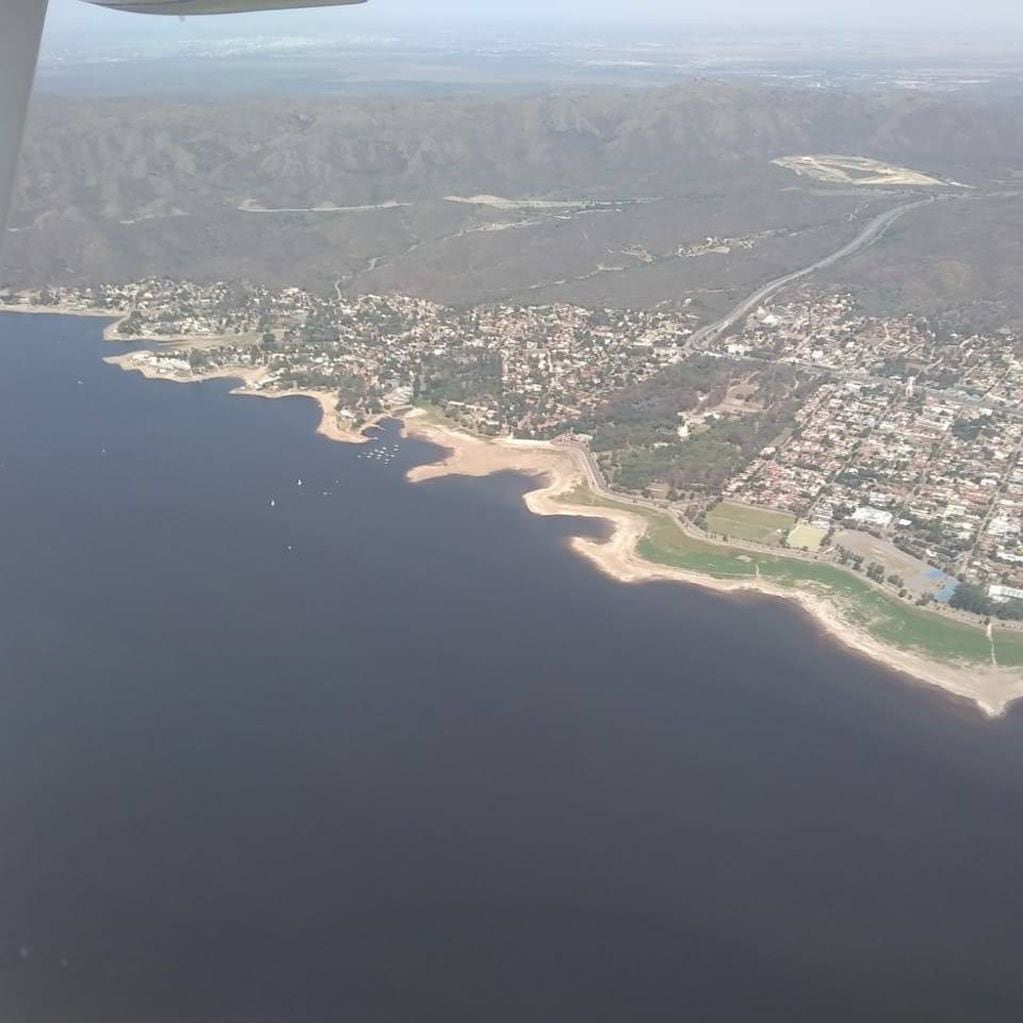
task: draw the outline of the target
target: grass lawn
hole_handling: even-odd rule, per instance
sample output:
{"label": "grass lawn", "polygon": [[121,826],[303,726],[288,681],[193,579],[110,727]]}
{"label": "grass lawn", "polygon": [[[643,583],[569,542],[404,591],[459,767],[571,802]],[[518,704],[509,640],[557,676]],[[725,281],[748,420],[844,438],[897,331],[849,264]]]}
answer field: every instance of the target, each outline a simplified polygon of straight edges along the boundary
{"label": "grass lawn", "polygon": [[[618,507],[646,518],[649,529],[637,548],[641,556],[649,561],[724,579],[755,576],[758,568],[762,576],[784,586],[813,588],[835,597],[851,620],[881,642],[900,648],[912,649],[940,661],[990,665],[991,646],[982,628],[955,621],[882,592],[853,571],[829,564],[776,555],[745,552],[724,544],[689,536],[666,513],[596,496],[589,488],[579,488],[565,497],[568,502],[595,507]],[[999,664],[1006,667],[1023,667],[1023,633],[996,628],[994,632],[995,653]]]}
{"label": "grass lawn", "polygon": [[778,544],[794,525],[797,519],[790,514],[762,509],[727,502],[723,502],[708,512],[706,524],[708,531],[730,537],[771,545]]}
{"label": "grass lawn", "polygon": [[447,416],[439,406],[427,403],[417,403],[414,407],[421,422],[436,426],[448,428],[466,433],[470,432],[463,427],[453,419]]}

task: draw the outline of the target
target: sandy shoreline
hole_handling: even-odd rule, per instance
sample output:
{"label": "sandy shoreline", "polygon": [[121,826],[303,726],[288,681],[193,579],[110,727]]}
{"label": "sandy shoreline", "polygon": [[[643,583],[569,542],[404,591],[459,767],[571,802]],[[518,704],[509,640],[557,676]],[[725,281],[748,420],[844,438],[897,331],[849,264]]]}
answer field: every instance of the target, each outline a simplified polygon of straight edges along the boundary
{"label": "sandy shoreline", "polygon": [[561,498],[589,479],[581,456],[572,449],[547,443],[479,439],[411,415],[405,420],[407,433],[448,449],[448,457],[437,463],[416,467],[408,474],[412,483],[450,475],[483,476],[502,471],[514,471],[543,479],[543,484],[524,497],[529,510],[538,515],[563,515],[601,519],[611,524],[612,536],[605,543],[578,536],[572,540],[572,547],[608,575],[622,582],[677,581],[724,593],[757,593],[798,603],[828,634],[850,649],[916,681],[935,686],[956,697],[969,700],[989,716],[1000,716],[1013,701],[1023,697],[1023,674],[1006,668],[945,664],[916,653],[883,644],[847,621],[837,603],[818,594],[784,588],[765,579],[748,577],[731,582],[646,561],[637,554],[637,545],[647,530],[643,517],[623,509],[578,505]]}
{"label": "sandy shoreline", "polygon": [[[407,478],[414,483],[450,475],[482,477],[505,470],[535,477],[542,484],[525,495],[525,503],[533,514],[596,518],[611,524],[611,534],[606,543],[576,536],[571,547],[608,575],[621,582],[677,581],[722,593],[757,593],[798,603],[828,634],[851,650],[906,676],[972,702],[988,716],[1000,716],[1015,699],[1023,698],[1023,673],[1002,667],[943,663],[916,653],[883,644],[849,622],[837,602],[809,591],[784,588],[760,577],[724,580],[643,560],[636,550],[647,529],[643,516],[625,509],[574,504],[563,496],[590,481],[584,459],[575,449],[550,443],[504,439],[486,440],[439,424],[414,411],[403,416],[405,433],[438,445],[449,452],[441,461],[412,468]],[[327,391],[293,390],[268,392],[252,388],[265,374],[263,367],[225,370],[202,374],[166,374],[132,361],[130,353],[106,357],[105,362],[150,378],[186,383],[217,379],[232,379],[242,381],[230,394],[265,398],[304,397],[316,401],[322,411],[317,433],[337,442],[362,444],[369,440],[364,431],[375,424],[375,420],[356,430],[338,421],[335,411],[336,395]]]}

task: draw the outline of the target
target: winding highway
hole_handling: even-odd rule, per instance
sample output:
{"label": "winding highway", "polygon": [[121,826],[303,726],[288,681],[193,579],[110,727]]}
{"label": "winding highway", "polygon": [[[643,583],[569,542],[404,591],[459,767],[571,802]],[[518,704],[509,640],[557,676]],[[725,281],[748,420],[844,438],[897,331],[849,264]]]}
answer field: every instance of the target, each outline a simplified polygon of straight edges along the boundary
{"label": "winding highway", "polygon": [[[770,281],[746,298],[723,318],[696,331],[685,346],[691,351],[696,350],[706,341],[716,339],[780,290],[805,277],[840,262],[878,241],[895,222],[911,210],[940,201],[951,199],[952,195],[946,193],[903,203],[872,218],[860,233],[845,245],[811,265]],[[573,438],[563,437],[554,440],[559,446],[570,447],[580,455],[592,490],[603,497],[617,501],[667,512],[687,535],[705,539],[705,535],[695,530],[674,508],[666,507],[664,503],[613,490],[588,445]],[[807,560],[818,560],[815,556],[792,550],[788,555]],[[755,545],[733,540],[732,545],[758,550],[762,550]]]}
{"label": "winding highway", "polygon": [[780,290],[801,279],[844,260],[878,241],[894,223],[909,211],[952,196],[942,195],[911,201],[892,208],[873,218],[855,238],[841,248],[811,265],[770,281],[744,300],[723,318],[696,331],[689,340],[688,347],[695,348],[710,340],[715,340]]}

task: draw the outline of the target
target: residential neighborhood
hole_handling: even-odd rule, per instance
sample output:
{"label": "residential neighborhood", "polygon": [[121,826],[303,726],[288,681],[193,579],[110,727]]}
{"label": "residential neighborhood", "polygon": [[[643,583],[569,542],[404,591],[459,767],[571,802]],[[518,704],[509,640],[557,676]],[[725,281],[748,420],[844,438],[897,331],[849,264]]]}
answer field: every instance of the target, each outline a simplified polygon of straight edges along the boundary
{"label": "residential neighborhood", "polygon": [[565,435],[593,448],[596,463],[614,488],[671,506],[697,526],[721,503],[790,517],[791,525],[771,542],[864,567],[879,558],[883,577],[918,580],[898,588],[914,600],[948,602],[959,582],[983,592],[994,613],[1016,603],[1023,590],[1023,344],[1011,331],[967,335],[917,317],[874,318],[858,310],[851,296],[801,289],[755,311],[733,331],[700,344],[699,320],[687,300],[646,311],[594,310],[567,305],[451,307],[398,295],[316,295],[300,289],[147,280],[89,289],[60,288],[2,296],[6,303],[105,313],[118,318],[114,338],[168,341],[130,356],[152,372],[182,378],[238,370],[253,390],[311,389],[336,393],[338,420],[356,428],[372,416],[416,404],[433,404],[456,423],[477,433],[547,439]]}

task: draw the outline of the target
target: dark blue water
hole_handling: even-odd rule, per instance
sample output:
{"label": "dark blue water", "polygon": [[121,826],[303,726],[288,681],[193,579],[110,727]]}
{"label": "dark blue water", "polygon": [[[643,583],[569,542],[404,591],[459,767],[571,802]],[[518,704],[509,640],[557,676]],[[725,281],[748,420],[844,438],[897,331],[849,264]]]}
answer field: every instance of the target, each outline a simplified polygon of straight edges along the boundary
{"label": "dark blue water", "polygon": [[226,386],[157,384],[103,365],[98,321],[6,315],[0,319],[0,1012],[3,1023],[592,1023],[596,1021],[994,1021],[1023,1019],[1023,728],[1018,714],[996,723],[837,650],[801,614],[776,601],[726,598],[671,585],[624,586],[603,578],[565,547],[578,522],[532,518],[520,506],[527,482],[515,477],[407,486],[402,470],[437,453],[408,441],[388,466],[315,436],[312,403],[226,398]]}

